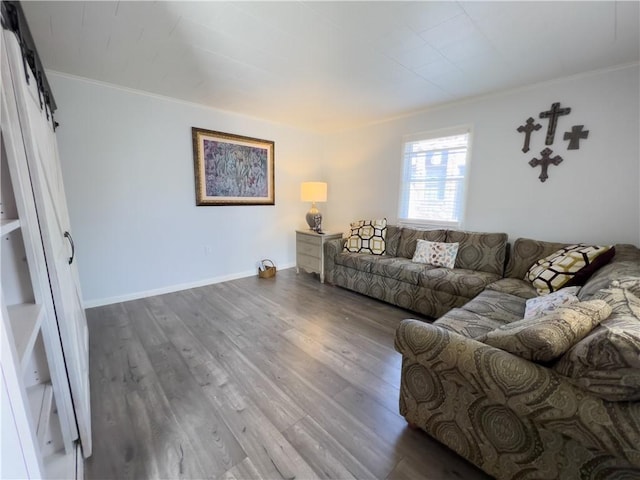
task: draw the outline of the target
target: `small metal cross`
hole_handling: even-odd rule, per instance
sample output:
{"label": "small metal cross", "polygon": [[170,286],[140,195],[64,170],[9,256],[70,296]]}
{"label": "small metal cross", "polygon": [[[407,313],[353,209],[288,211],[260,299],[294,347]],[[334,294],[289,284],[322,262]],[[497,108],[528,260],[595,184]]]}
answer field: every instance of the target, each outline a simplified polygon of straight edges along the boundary
{"label": "small metal cross", "polygon": [[539,178],[541,182],[545,182],[548,177],[547,171],[550,164],[559,165],[563,160],[560,156],[556,156],[552,158],[549,157],[553,153],[552,149],[546,148],[541,151],[541,159],[533,158],[528,162],[530,166],[534,168],[541,165],[541,173],[538,178]]}
{"label": "small metal cross", "polygon": [[577,125],[573,126],[571,132],[564,132],[564,140],[570,140],[567,150],[572,150],[579,149],[579,145],[580,139],[586,139],[588,136],[590,130],[583,131],[584,125]]}
{"label": "small metal cross", "polygon": [[534,124],[535,120],[530,116],[526,121],[525,125],[520,125],[517,129],[518,132],[525,132],[525,137],[524,144],[522,150],[525,154],[530,149],[529,147],[530,139],[532,131],[536,131],[541,128],[541,124]]}
{"label": "small metal cross", "polygon": [[560,102],[556,102],[558,103],[553,103],[550,110],[543,112],[539,113],[539,118],[549,118],[549,123],[546,136],[545,143],[547,145],[553,144],[557,122],[559,116],[567,115],[571,112],[571,108],[560,108]]}

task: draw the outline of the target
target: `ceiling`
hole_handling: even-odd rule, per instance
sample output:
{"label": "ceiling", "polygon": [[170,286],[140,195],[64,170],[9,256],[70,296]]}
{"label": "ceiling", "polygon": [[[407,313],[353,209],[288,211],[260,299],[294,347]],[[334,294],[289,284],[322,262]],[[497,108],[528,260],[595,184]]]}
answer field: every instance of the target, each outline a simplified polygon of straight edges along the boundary
{"label": "ceiling", "polygon": [[27,2],[22,5],[45,68],[208,106],[321,132],[334,131],[422,110],[435,105],[581,73],[640,61],[639,34],[640,2],[454,2],[317,2],[301,1],[279,2],[80,2]]}

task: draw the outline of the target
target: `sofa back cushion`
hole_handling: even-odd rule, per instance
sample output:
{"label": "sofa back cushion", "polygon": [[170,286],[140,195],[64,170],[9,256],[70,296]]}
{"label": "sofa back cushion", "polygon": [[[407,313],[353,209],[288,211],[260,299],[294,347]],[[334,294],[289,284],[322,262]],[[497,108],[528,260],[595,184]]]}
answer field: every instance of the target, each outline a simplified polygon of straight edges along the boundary
{"label": "sofa back cushion", "polygon": [[604,300],[612,309],[612,314],[587,336],[571,348],[554,366],[554,370],[563,375],[569,377],[581,388],[606,400],[613,401],[640,401],[640,299],[627,290],[621,288],[601,289],[593,295],[592,299]]}
{"label": "sofa back cushion", "polygon": [[615,255],[611,262],[604,266],[594,273],[580,291],[578,296],[580,300],[586,300],[590,298],[599,290],[605,288],[609,288],[614,281],[619,281],[627,278],[640,277],[640,249],[632,245],[626,244],[617,244],[615,247]]}
{"label": "sofa back cushion", "polygon": [[568,245],[563,243],[541,241],[524,238],[518,238],[514,243],[510,253],[510,257],[505,272],[505,277],[510,278],[524,279],[531,266],[539,260]]}
{"label": "sofa back cushion", "polygon": [[399,244],[402,231],[402,227],[398,226],[391,225],[387,225],[386,242],[386,255],[395,257],[397,254]]}
{"label": "sofa back cushion", "polygon": [[504,268],[508,237],[507,233],[488,233],[448,230],[446,236],[446,242],[451,243],[459,243],[458,251],[454,268],[458,268],[493,273],[502,276]]}
{"label": "sofa back cushion", "polygon": [[429,230],[421,230],[413,228],[405,227],[401,230],[400,240],[397,249],[396,256],[412,259],[415,252],[417,240],[420,239],[427,240],[433,242],[444,242],[446,239],[446,230],[441,229]]}

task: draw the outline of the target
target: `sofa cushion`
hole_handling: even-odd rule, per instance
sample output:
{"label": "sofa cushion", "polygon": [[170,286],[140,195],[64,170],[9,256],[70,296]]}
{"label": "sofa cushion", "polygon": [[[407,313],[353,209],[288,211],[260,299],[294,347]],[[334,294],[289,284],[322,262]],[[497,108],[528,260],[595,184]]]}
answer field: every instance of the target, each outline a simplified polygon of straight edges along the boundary
{"label": "sofa cushion", "polygon": [[394,257],[397,256],[397,252],[400,241],[402,231],[402,227],[398,226],[391,225],[387,225],[386,242],[386,255]]}
{"label": "sofa cushion", "polygon": [[463,308],[454,308],[448,312],[434,323],[434,325],[452,331],[469,338],[475,339],[483,336],[501,326],[503,322],[497,321],[482,315],[471,312]]}
{"label": "sofa cushion", "polygon": [[468,298],[472,298],[479,294],[486,286],[499,278],[499,276],[495,274],[479,271],[460,269],[433,268],[422,272],[419,277],[419,285],[451,294]]}
{"label": "sofa cushion", "polygon": [[346,241],[344,249],[345,251],[357,253],[366,253],[374,255],[381,255],[385,254],[386,248],[386,241],[387,223],[386,218],[375,220],[362,220],[351,223],[350,234]]}
{"label": "sofa cushion", "polygon": [[581,244],[577,244],[564,247],[537,261],[529,270],[525,278],[531,282],[541,294],[553,292],[565,286],[584,284],[590,275],[606,263],[613,257],[615,250],[612,246],[593,246]]}
{"label": "sofa cushion", "polygon": [[578,296],[582,300],[588,299],[599,290],[605,288],[609,288],[613,281],[617,280],[623,277],[636,277],[640,276],[640,249],[632,245],[624,244],[618,244],[614,246],[616,250],[615,256],[611,262],[598,270],[587,282],[582,288]]}
{"label": "sofa cushion", "polygon": [[371,266],[375,262],[371,261],[375,258],[381,258],[381,257],[363,253],[339,252],[341,253],[336,254],[334,260],[336,264],[340,265],[360,271],[369,273],[371,270]]}
{"label": "sofa cushion", "polygon": [[514,354],[526,359],[535,361],[548,362],[561,356],[586,335],[611,313],[611,308],[604,300],[591,300],[557,308],[552,312],[542,316],[529,319],[524,319],[504,325],[478,339],[479,341]]}
{"label": "sofa cushion", "polygon": [[485,290],[460,308],[487,318],[500,324],[510,323],[522,319],[525,309],[525,299],[521,297],[496,291],[489,290]]}
{"label": "sofa cushion", "polygon": [[397,251],[397,256],[411,259],[415,252],[417,239],[421,239],[436,242],[444,242],[446,239],[446,230],[441,229],[429,230],[422,230],[406,227],[404,227],[401,233],[400,240]]}
{"label": "sofa cushion", "polygon": [[505,277],[510,278],[524,279],[527,272],[533,264],[540,259],[545,257],[563,247],[567,245],[566,243],[548,242],[524,238],[517,238],[511,249],[510,256],[505,272]]}
{"label": "sofa cushion", "polygon": [[428,270],[437,268],[438,267],[415,263],[408,259],[400,257],[377,257],[370,263],[370,272],[379,275],[392,278],[415,285],[418,285],[419,278],[420,274]]}
{"label": "sofa cushion", "polygon": [[622,276],[616,280],[612,281],[610,286],[616,288],[621,288],[627,290],[634,295],[640,299],[640,276]]}
{"label": "sofa cushion", "polygon": [[455,264],[455,268],[460,268],[498,274],[501,278],[503,274],[508,237],[506,233],[486,233],[449,230],[446,235],[446,242],[455,242],[459,243],[459,248]]}
{"label": "sofa cushion", "polygon": [[438,267],[454,268],[459,245],[458,243],[435,242],[431,242],[427,240],[418,239],[417,242],[416,250],[411,262],[426,264]]}
{"label": "sofa cushion", "polygon": [[525,299],[533,298],[538,296],[538,293],[531,283],[523,279],[509,278],[504,278],[496,281],[487,286],[487,290],[491,290],[518,296]]}
{"label": "sofa cushion", "polygon": [[570,287],[566,287],[549,294],[536,297],[527,300],[524,317],[526,319],[535,317],[552,311],[561,306],[578,302],[579,300],[576,295],[581,287],[575,286]]}
{"label": "sofa cushion", "polygon": [[612,307],[612,314],[589,335],[575,345],[553,366],[558,373],[572,378],[575,383],[583,389],[609,401],[640,401],[640,299],[627,290],[620,288],[599,290],[592,298],[605,301]]}

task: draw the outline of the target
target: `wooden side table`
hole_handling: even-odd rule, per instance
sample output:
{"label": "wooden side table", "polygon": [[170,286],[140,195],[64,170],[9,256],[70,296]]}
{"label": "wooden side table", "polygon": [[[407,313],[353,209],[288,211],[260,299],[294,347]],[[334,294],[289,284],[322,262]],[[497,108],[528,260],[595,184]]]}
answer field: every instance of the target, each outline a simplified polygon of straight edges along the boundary
{"label": "wooden side table", "polygon": [[321,283],[324,283],[324,245],[327,241],[342,238],[342,233],[329,233],[319,234],[311,230],[296,230],[296,270],[297,274],[302,269],[310,273],[319,273]]}

